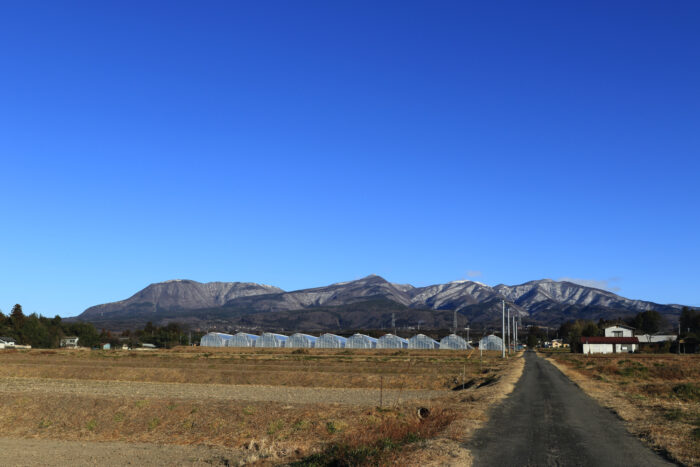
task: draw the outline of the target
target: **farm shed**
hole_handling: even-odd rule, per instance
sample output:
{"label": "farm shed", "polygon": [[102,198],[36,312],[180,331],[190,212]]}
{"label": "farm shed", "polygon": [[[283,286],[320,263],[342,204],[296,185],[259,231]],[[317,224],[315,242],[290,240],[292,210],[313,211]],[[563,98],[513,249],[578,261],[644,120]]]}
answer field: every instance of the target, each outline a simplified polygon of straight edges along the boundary
{"label": "farm shed", "polygon": [[229,347],[254,347],[259,336],[252,334],[240,332],[232,336],[232,338],[225,344]]}
{"label": "farm shed", "polygon": [[287,347],[296,348],[314,348],[318,339],[317,337],[311,335],[300,333],[295,333],[288,339]]}
{"label": "farm shed", "polygon": [[227,342],[233,337],[232,335],[223,333],[215,332],[209,332],[201,338],[200,342],[200,346],[211,347],[223,347],[227,346]]}
{"label": "farm shed", "polygon": [[321,335],[318,339],[316,343],[316,348],[345,348],[347,339],[343,337],[334,334],[326,333]]}
{"label": "farm shed", "polygon": [[264,332],[256,342],[256,347],[272,348],[276,348],[285,347],[289,337],[284,335],[274,333]]}
{"label": "farm shed", "polygon": [[382,336],[378,339],[376,348],[395,349],[408,348],[408,342],[406,339],[396,336],[392,334],[387,334]]}
{"label": "farm shed", "polygon": [[377,339],[360,333],[357,333],[347,339],[346,344],[346,348],[363,349],[371,349],[377,347]]}
{"label": "farm shed", "polygon": [[435,340],[423,334],[418,334],[408,339],[408,348],[413,349],[435,349],[439,348],[439,343]]}
{"label": "farm shed", "polygon": [[479,348],[483,350],[503,350],[503,342],[501,338],[492,334],[493,335],[484,336],[479,342]]}
{"label": "farm shed", "polygon": [[472,349],[473,347],[467,343],[465,339],[455,334],[451,334],[444,337],[440,340],[439,349],[459,350],[463,350]]}

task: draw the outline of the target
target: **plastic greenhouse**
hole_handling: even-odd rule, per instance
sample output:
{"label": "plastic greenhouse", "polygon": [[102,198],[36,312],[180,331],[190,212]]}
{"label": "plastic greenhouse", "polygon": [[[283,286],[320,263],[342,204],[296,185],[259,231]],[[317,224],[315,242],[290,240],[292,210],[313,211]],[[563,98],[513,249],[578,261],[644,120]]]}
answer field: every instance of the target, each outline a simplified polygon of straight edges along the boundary
{"label": "plastic greenhouse", "polygon": [[406,339],[396,336],[392,334],[387,334],[382,336],[378,339],[376,348],[380,349],[383,348],[395,349],[408,348],[408,342]]}
{"label": "plastic greenhouse", "polygon": [[479,345],[480,349],[485,350],[503,350],[503,342],[501,338],[496,336],[492,334],[493,335],[485,336],[480,340]]}
{"label": "plastic greenhouse", "polygon": [[240,332],[234,335],[233,335],[231,339],[227,342],[227,346],[232,347],[255,347],[256,341],[260,338],[257,335]]}
{"label": "plastic greenhouse", "polygon": [[316,348],[345,348],[347,339],[343,337],[328,333],[321,335],[318,339],[316,343]]}
{"label": "plastic greenhouse", "polygon": [[216,332],[209,332],[201,338],[200,342],[200,346],[213,347],[226,347],[227,343],[233,336],[229,334],[222,333]]}
{"label": "plastic greenhouse", "polygon": [[315,347],[318,338],[307,334],[300,333],[296,333],[289,337],[286,345],[287,347],[296,348],[311,348]]}
{"label": "plastic greenhouse", "polygon": [[422,334],[418,334],[408,339],[408,348],[413,349],[435,349],[439,348],[439,343],[435,340],[429,337]]}
{"label": "plastic greenhouse", "polygon": [[445,337],[440,340],[440,349],[459,350],[463,350],[472,349],[473,347],[467,343],[465,339],[455,334],[452,334]]}
{"label": "plastic greenhouse", "polygon": [[264,332],[256,342],[256,347],[272,347],[276,348],[285,347],[288,340],[288,336],[283,335],[274,333]]}
{"label": "plastic greenhouse", "polygon": [[363,334],[357,333],[347,339],[346,344],[346,348],[363,349],[371,349],[377,347],[377,339]]}

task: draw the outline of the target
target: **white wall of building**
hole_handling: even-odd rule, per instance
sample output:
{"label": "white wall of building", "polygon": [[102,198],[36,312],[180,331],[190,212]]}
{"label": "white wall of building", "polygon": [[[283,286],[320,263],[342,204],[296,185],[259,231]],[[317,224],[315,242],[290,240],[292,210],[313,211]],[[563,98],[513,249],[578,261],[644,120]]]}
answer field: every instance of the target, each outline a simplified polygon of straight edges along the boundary
{"label": "white wall of building", "polygon": [[620,326],[612,326],[605,329],[605,337],[633,337],[633,330],[626,327]]}
{"label": "white wall of building", "polygon": [[613,344],[601,343],[585,343],[584,341],[583,348],[583,354],[594,353],[600,353],[604,354],[613,353]]}

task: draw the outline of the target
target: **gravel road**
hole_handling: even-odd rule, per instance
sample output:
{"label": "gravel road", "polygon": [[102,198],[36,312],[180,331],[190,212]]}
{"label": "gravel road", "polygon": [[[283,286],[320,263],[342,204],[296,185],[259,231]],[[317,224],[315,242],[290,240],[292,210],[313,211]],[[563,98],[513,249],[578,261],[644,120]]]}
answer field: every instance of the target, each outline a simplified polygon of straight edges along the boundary
{"label": "gravel road", "polygon": [[[0,393],[40,393],[142,398],[205,399],[292,403],[299,404],[335,403],[345,405],[374,406],[379,404],[380,396],[380,389],[350,388],[319,388],[253,385],[235,385],[107,381],[4,377],[0,379]],[[428,390],[408,390],[384,389],[383,394],[384,405],[420,399],[430,399],[446,394],[446,391]]]}
{"label": "gravel road", "polygon": [[475,466],[664,466],[673,465],[646,447],[627,431],[619,419],[588,396],[551,364],[530,351],[525,354],[526,361],[524,371],[512,394],[499,406],[494,409],[486,426],[476,433],[470,444]]}

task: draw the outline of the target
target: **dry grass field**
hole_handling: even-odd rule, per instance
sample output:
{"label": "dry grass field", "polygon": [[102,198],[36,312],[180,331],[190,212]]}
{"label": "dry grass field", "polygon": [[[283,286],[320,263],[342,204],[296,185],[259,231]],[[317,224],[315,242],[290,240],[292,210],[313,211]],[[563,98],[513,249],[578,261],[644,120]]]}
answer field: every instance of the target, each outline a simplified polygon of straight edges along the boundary
{"label": "dry grass field", "polygon": [[545,353],[566,374],[585,391],[605,406],[613,410],[626,422],[628,429],[653,448],[664,452],[677,462],[687,465],[700,465],[700,355],[644,354],[587,355],[566,353]]}
{"label": "dry grass field", "polygon": [[[522,371],[522,358],[501,359],[495,354],[485,354],[482,362],[477,352],[382,350],[333,350],[176,348],[171,350],[141,351],[36,350],[24,351],[0,351],[0,437],[8,439],[37,439],[87,442],[93,447],[114,443],[190,446],[218,448],[209,464],[276,464],[323,465],[333,461],[360,464],[414,463],[441,464],[468,463],[469,455],[460,445],[485,419],[486,409],[510,390]],[[451,390],[464,382],[467,388],[457,391]],[[162,449],[156,463],[162,464]]]}

